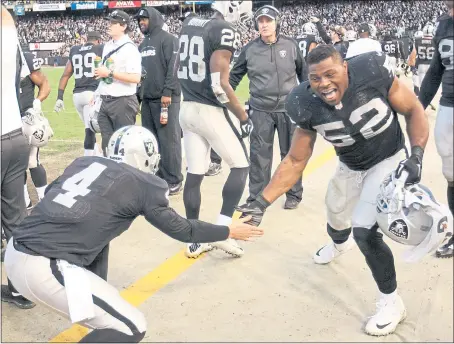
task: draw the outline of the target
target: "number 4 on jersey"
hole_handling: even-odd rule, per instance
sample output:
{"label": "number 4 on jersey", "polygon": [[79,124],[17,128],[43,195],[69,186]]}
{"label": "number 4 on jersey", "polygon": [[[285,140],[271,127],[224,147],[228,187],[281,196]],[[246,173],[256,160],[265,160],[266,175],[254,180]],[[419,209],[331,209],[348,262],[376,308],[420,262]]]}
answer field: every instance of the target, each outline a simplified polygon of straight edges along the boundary
{"label": "number 4 on jersey", "polygon": [[62,205],[70,209],[77,201],[74,197],[79,196],[86,196],[91,190],[87,188],[94,182],[107,167],[99,163],[95,162],[90,165],[85,169],[67,179],[63,184],[62,187],[63,190],[67,191],[67,193],[62,193],[56,196],[53,201]]}

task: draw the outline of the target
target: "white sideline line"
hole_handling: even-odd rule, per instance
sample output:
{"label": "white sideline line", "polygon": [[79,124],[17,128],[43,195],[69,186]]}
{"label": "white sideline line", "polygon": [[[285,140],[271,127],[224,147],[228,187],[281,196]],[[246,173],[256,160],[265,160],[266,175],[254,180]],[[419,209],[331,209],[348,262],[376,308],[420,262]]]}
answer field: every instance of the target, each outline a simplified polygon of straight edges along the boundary
{"label": "white sideline line", "polygon": [[73,140],[56,139],[52,139],[48,142],[59,142],[74,143],[83,143],[83,141]]}

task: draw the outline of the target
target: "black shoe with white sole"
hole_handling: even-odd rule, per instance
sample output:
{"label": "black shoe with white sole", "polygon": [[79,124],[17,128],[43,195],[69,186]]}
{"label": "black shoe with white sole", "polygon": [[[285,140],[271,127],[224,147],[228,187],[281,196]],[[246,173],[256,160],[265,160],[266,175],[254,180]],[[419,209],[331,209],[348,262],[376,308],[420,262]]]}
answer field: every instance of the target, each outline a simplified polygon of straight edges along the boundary
{"label": "black shoe with white sole", "polygon": [[451,236],[449,240],[444,244],[437,249],[436,253],[436,257],[439,258],[449,258],[453,257],[453,246],[454,248],[453,241],[453,236]]}
{"label": "black shoe with white sole", "polygon": [[169,184],[169,195],[171,196],[179,194],[182,191],[183,187],[183,183],[180,183],[176,184]]}
{"label": "black shoe with white sole", "polygon": [[36,306],[37,305],[33,302],[27,299],[21,295],[13,295],[7,285],[2,285],[1,288],[1,300],[4,302],[12,303],[16,305],[18,308],[25,309],[30,309]]}

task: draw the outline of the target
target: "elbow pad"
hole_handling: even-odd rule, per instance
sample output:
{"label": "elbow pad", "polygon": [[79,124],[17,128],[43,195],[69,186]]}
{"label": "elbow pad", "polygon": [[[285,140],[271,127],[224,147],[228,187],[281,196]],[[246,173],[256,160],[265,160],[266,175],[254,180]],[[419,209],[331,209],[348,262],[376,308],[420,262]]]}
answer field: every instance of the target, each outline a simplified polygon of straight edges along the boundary
{"label": "elbow pad", "polygon": [[214,72],[216,73],[211,73],[211,85],[213,92],[217,99],[221,104],[227,103],[230,101],[229,100],[226,94],[221,85],[220,80],[220,72]]}

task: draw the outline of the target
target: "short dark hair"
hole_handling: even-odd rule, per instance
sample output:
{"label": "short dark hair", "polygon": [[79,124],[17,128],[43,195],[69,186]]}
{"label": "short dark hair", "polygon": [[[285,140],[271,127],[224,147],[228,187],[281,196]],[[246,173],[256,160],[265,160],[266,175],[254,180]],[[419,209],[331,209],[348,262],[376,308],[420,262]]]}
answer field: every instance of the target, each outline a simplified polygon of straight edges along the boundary
{"label": "short dark hair", "polygon": [[343,59],[339,52],[337,51],[333,45],[329,44],[321,44],[311,51],[309,53],[307,56],[307,65],[311,65],[320,63],[322,61],[331,57],[334,60],[336,60],[342,63]]}

